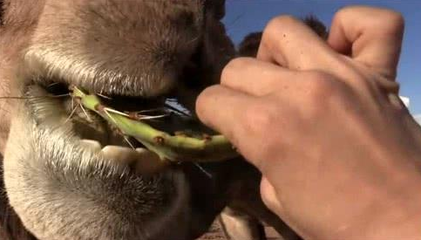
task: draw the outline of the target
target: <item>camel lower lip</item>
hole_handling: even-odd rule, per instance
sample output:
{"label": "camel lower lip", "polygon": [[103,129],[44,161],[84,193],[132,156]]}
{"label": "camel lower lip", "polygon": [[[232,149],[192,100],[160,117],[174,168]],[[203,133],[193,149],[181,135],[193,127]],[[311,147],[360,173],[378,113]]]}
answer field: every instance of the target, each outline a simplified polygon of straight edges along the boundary
{"label": "camel lower lip", "polygon": [[96,154],[98,154],[105,158],[117,160],[115,161],[122,163],[130,164],[138,159],[140,159],[146,155],[149,155],[150,151],[145,148],[138,148],[134,149],[132,148],[113,145],[109,145],[103,146],[98,141],[86,139],[82,139],[80,142],[81,147],[87,151],[91,151]]}
{"label": "camel lower lip", "polygon": [[145,148],[138,148],[134,149],[126,147],[108,145],[101,148],[100,143],[96,141],[88,140],[81,140],[81,145],[85,147],[86,150],[94,151],[98,157],[111,161],[115,161],[119,164],[123,164],[131,166],[135,172],[142,174],[152,174],[157,172],[165,168],[168,165],[160,159],[158,155],[152,152]]}

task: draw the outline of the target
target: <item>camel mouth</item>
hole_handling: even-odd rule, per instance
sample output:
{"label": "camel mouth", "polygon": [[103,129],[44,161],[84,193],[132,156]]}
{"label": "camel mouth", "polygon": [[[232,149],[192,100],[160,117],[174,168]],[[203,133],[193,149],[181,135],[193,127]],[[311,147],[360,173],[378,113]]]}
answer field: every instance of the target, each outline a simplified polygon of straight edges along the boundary
{"label": "camel mouth", "polygon": [[[142,121],[161,131],[174,135],[178,132],[190,132],[196,130],[206,135],[216,133],[210,129],[202,125],[195,115],[194,107],[196,98],[202,89],[207,86],[218,70],[208,65],[204,57],[203,46],[197,48],[178,70],[170,69],[164,75],[156,74],[152,71],[143,72],[136,75],[126,75],[122,72],[112,74],[115,79],[108,79],[98,72],[93,79],[91,75],[84,75],[84,71],[76,66],[68,66],[73,74],[65,74],[63,69],[51,62],[45,62],[46,58],[40,58],[36,47],[25,54],[25,66],[29,69],[23,73],[27,76],[32,76],[29,85],[35,85],[41,88],[48,97],[44,100],[57,102],[52,108],[51,113],[62,111],[65,116],[64,122],[72,124],[72,131],[81,141],[82,146],[94,152],[110,152],[109,156],[123,162],[139,157],[139,153],[145,155],[157,162],[161,162],[144,144],[132,137],[124,134],[117,128],[102,118],[95,112],[86,108],[71,95],[72,88],[76,87],[96,96],[106,105],[110,108],[123,113],[140,115]],[[149,93],[146,89],[154,89]],[[155,87],[151,83],[157,83]]]}
{"label": "camel mouth", "polygon": [[[159,173],[166,169],[169,165],[161,161],[157,155],[147,149],[144,145],[132,138],[120,134],[116,129],[99,117],[93,112],[76,103],[65,89],[61,84],[55,84],[47,87],[37,84],[31,84],[26,86],[25,95],[25,107],[33,120],[37,123],[37,128],[41,131],[46,131],[50,133],[52,142],[58,137],[65,140],[69,148],[83,152],[82,156],[87,158],[110,162],[113,166],[127,167],[134,172],[149,175],[154,175]],[[60,153],[60,149],[48,149],[52,152],[56,151]]]}
{"label": "camel mouth", "polygon": [[[83,149],[105,158],[112,159],[117,162],[127,164],[137,172],[148,173],[155,173],[163,170],[170,166],[170,162],[164,161],[154,152],[150,151],[149,148],[133,137],[124,134],[117,128],[102,118],[95,112],[86,108],[72,96],[72,87],[62,82],[46,81],[37,81],[32,84],[41,90],[45,93],[39,94],[46,96],[41,104],[49,105],[52,116],[61,112],[66,116],[62,124],[71,124],[73,133],[80,140],[76,143]],[[105,105],[120,112],[129,114],[136,114],[141,117],[142,121],[155,128],[170,134],[175,134],[179,132],[189,131],[193,129],[209,134],[213,134],[213,131],[205,127],[196,119],[192,115],[190,111],[177,101],[176,96],[172,93],[151,98],[113,95],[95,94]],[[47,104],[48,101],[54,102],[56,104]],[[33,97],[38,94],[32,94]]]}

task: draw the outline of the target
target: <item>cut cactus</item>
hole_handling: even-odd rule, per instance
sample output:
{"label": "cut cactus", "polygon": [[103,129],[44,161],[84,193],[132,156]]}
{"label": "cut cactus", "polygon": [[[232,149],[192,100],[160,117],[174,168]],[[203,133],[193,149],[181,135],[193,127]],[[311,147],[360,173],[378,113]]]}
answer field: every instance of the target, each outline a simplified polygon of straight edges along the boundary
{"label": "cut cactus", "polygon": [[208,135],[204,134],[201,138],[192,137],[179,133],[172,135],[162,131],[157,130],[146,123],[139,120],[131,118],[129,114],[123,113],[107,107],[101,102],[100,98],[92,94],[87,94],[78,88],[72,87],[72,96],[86,108],[95,112],[110,123],[119,129],[124,135],[133,137],[151,151],[155,152],[163,161],[169,161],[178,162],[182,161],[203,162],[211,162],[227,160],[239,156],[231,143],[223,135]]}

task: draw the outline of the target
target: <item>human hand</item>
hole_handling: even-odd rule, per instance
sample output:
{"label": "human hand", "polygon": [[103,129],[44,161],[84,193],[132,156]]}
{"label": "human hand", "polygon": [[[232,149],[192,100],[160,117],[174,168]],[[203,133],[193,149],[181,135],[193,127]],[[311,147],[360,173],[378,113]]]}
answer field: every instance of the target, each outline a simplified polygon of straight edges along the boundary
{"label": "human hand", "polygon": [[349,7],[341,10],[335,15],[327,42],[322,40],[301,22],[290,17],[277,17],[270,22],[264,31],[257,58],[239,58],[231,61],[222,73],[221,84],[206,89],[197,99],[197,112],[202,121],[227,136],[244,156],[262,172],[261,195],[266,204],[305,238],[336,239],[388,239],[421,237],[418,230],[421,225],[421,130],[399,99],[398,92],[399,87],[395,80],[403,34],[404,22],[400,15],[389,10],[364,7]]}

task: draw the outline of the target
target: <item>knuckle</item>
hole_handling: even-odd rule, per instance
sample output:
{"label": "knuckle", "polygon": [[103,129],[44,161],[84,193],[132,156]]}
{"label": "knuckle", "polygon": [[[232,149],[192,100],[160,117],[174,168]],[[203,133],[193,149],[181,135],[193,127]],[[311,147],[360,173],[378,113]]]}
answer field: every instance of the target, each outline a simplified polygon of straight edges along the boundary
{"label": "knuckle", "polygon": [[359,10],[362,8],[359,6],[347,6],[338,10],[334,15],[332,23],[333,22],[342,22],[347,19],[351,19],[355,18],[355,13],[359,13]]}
{"label": "knuckle", "polygon": [[[313,82],[323,82],[327,80],[326,79],[330,78],[330,76],[329,74],[322,71],[316,70],[309,70],[302,73],[305,74],[306,74],[306,79],[311,80],[313,80]],[[322,84],[324,83],[320,83]]]}
{"label": "knuckle", "polygon": [[245,116],[246,118],[246,124],[247,124],[246,128],[250,130],[252,135],[260,136],[264,136],[276,123],[277,118],[278,120],[277,114],[278,116],[276,107],[269,103],[264,104],[260,103],[249,107]]}
{"label": "knuckle", "polygon": [[305,86],[307,90],[307,94],[304,100],[305,110],[306,108],[306,114],[312,118],[316,119],[330,111],[336,111],[344,108],[344,106],[347,106],[351,98],[353,90],[345,83],[339,80],[335,79],[327,73],[319,72],[311,72],[311,78],[307,79],[307,85]]}
{"label": "knuckle", "polygon": [[315,81],[311,90],[312,90],[313,94],[313,100],[325,100],[330,98],[335,95],[336,90],[334,86],[335,85],[330,82],[325,80],[318,80],[320,81]]}
{"label": "knuckle", "polygon": [[207,108],[207,106],[211,103],[209,103],[214,95],[216,94],[219,88],[219,85],[213,85],[215,86],[211,86],[202,91],[196,100],[195,107],[198,115],[202,115],[206,112]]}
{"label": "knuckle", "polygon": [[357,13],[364,12],[366,16],[362,15],[362,17],[367,17],[368,14],[371,20],[381,24],[388,31],[392,34],[400,33],[404,29],[405,21],[403,15],[399,12],[390,9],[382,8],[376,8],[364,6],[349,6],[341,9],[335,14],[334,19],[340,21],[340,23],[342,19],[354,19],[359,16],[355,14]]}
{"label": "knuckle", "polygon": [[315,71],[308,74],[310,74],[311,75],[307,82],[307,86],[306,86],[308,94],[307,96],[309,101],[314,104],[314,103],[318,103],[322,101],[326,101],[330,99],[336,95],[338,91],[337,82],[333,81],[329,75],[325,73]]}
{"label": "knuckle", "polygon": [[387,10],[387,16],[389,27],[392,32],[400,32],[404,29],[405,23],[405,21],[403,16],[401,13],[391,10]]}
{"label": "knuckle", "polygon": [[236,71],[240,69],[243,69],[252,62],[252,59],[247,57],[239,57],[232,60],[228,63],[224,69],[224,70],[229,71]]}
{"label": "knuckle", "polygon": [[248,156],[254,159],[270,159],[278,151],[280,146],[283,144],[282,140],[279,136],[279,129],[281,128],[280,121],[280,115],[277,106],[273,104],[265,102],[260,104],[255,105],[248,110],[246,117],[245,126],[243,126],[244,130],[248,136],[256,141],[256,148],[252,150],[254,156]]}
{"label": "knuckle", "polygon": [[252,61],[252,59],[247,57],[241,57],[231,60],[223,69],[221,75],[221,82],[223,83],[230,79],[231,78],[233,74],[237,74],[239,70],[240,71],[248,66]]}
{"label": "knuckle", "polygon": [[284,16],[279,16],[272,19],[268,22],[263,32],[262,40],[269,40],[279,36],[279,31],[281,28],[283,32],[284,31],[288,29],[295,28],[289,26],[295,25],[301,21],[292,16],[288,15],[282,15]]}
{"label": "knuckle", "polygon": [[279,27],[281,24],[282,26],[287,25],[295,24],[302,21],[299,20],[295,17],[291,15],[283,15],[273,18],[268,24],[268,26],[272,26],[272,24],[277,27]]}
{"label": "knuckle", "polygon": [[216,94],[220,89],[220,85],[212,85],[208,87],[203,90],[199,96],[203,99],[206,99],[207,100],[209,96],[212,96]]}
{"label": "knuckle", "polygon": [[344,7],[338,10],[334,15],[334,19],[341,19],[345,18],[348,14],[348,13],[352,13],[356,8],[359,8],[355,6],[346,6],[348,7]]}

